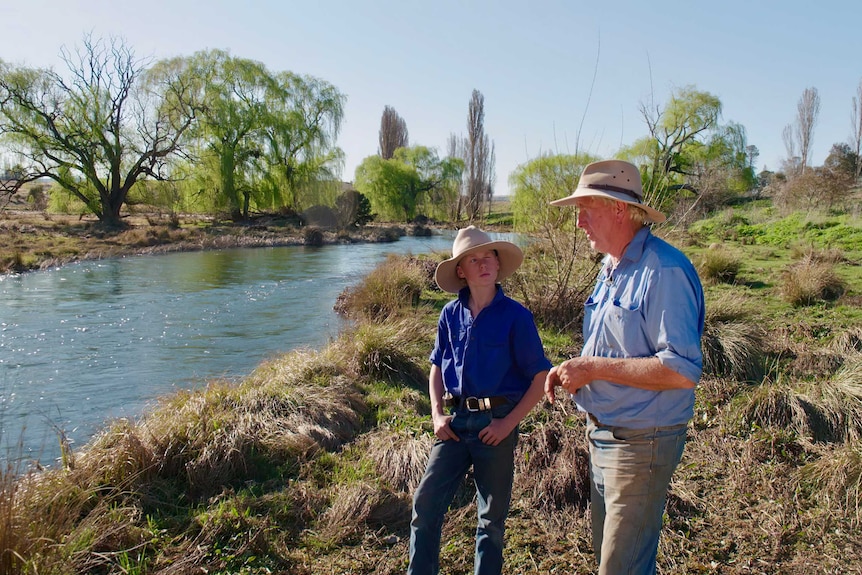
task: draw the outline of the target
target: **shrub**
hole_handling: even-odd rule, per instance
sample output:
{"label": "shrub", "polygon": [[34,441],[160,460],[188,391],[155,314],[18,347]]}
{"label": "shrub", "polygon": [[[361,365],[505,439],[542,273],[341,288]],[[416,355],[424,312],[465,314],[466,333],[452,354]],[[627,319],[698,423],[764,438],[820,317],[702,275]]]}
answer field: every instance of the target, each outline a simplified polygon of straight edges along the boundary
{"label": "shrub", "polygon": [[509,291],[532,312],[538,325],[564,332],[579,332],[584,310],[583,304],[594,287],[601,256],[590,249],[585,236],[581,233],[558,232],[532,242],[524,248],[525,256],[523,264],[505,285],[513,288]]}

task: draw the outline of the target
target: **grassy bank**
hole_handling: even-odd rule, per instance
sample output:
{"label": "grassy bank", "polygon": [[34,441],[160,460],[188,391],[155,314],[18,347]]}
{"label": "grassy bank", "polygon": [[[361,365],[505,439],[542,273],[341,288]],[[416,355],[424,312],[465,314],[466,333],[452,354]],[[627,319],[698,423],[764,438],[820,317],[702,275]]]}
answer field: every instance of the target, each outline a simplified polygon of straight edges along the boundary
{"label": "grassy bank", "polygon": [[295,218],[269,216],[239,223],[197,216],[173,217],[153,215],[128,216],[124,221],[125,226],[118,229],[105,228],[94,216],[73,216],[25,210],[0,211],[0,274],[43,269],[82,260],[186,251],[249,247],[269,247],[293,245],[318,245],[340,243],[393,241],[407,233],[424,233],[417,226],[371,225],[349,231],[337,232],[303,225]]}
{"label": "grassy bank", "polygon": [[[263,363],[236,386],[213,381],[205,390],[170,395],[139,421],[114,421],[80,451],[67,454],[64,468],[16,476],[20,470],[6,469],[0,487],[0,573],[188,573],[393,574],[405,571],[411,494],[421,476],[432,440],[425,380],[437,313],[448,297],[432,286],[433,261],[406,257],[390,259],[339,300],[340,310],[356,319],[356,326],[322,349],[296,351]],[[708,317],[704,341],[705,369],[684,458],[672,484],[659,557],[660,573],[787,574],[862,572],[862,540],[859,536],[862,474],[862,271],[862,225],[840,217],[769,213],[769,207],[754,205],[722,212],[686,230],[659,230],[691,255],[706,285]],[[588,573],[595,569],[589,534],[587,462],[582,419],[570,405],[540,404],[522,424],[512,511],[507,530],[507,573]],[[471,574],[475,513],[472,488],[466,481],[445,524],[442,563],[449,574]],[[547,298],[541,242],[530,247],[524,266],[505,286],[515,297],[529,301],[538,318],[560,318],[572,302]],[[579,349],[577,329],[556,327],[543,319],[542,334],[549,356],[557,362]],[[576,293],[593,282],[586,270],[569,289]]]}

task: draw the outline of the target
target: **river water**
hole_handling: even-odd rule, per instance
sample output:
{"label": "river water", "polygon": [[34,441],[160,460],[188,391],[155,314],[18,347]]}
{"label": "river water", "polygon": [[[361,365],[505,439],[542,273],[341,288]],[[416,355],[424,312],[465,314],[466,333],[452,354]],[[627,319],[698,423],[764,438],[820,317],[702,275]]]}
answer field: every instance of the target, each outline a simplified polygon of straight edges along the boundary
{"label": "river water", "polygon": [[78,449],[111,418],[140,416],[155,399],[180,389],[201,388],[211,379],[239,380],[266,359],[299,347],[318,348],[337,336],[345,324],[332,309],[337,297],[345,288],[358,282],[391,253],[450,252],[453,235],[442,234],[426,238],[404,237],[396,242],[325,246],[317,248],[301,246],[193,252],[81,262],[54,269],[0,278],[0,460],[24,459],[52,466],[59,455],[60,432]]}

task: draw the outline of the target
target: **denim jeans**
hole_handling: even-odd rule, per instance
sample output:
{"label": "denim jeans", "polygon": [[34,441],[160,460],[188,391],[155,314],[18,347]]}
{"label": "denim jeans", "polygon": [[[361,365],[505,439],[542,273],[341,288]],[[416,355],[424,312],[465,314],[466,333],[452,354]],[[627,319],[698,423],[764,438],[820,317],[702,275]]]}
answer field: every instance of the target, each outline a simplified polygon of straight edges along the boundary
{"label": "denim jeans", "polygon": [[496,446],[485,445],[478,437],[480,431],[490,423],[492,415],[497,418],[504,417],[511,409],[512,405],[503,405],[484,412],[456,411],[449,425],[461,441],[437,441],[432,448],[425,473],[414,495],[411,528],[408,575],[436,575],[439,571],[439,557],[442,527],[445,514],[468,470],[472,464],[477,496],[477,523],[474,563],[475,575],[498,575],[502,572],[504,540],[504,525],[510,506],[514,467],[514,453],[518,437],[517,426],[509,436]]}
{"label": "denim jeans", "polygon": [[599,575],[651,575],[656,573],[656,558],[668,488],[673,473],[680,461],[686,440],[686,425],[641,429],[632,429],[604,426],[588,420],[586,433],[590,451],[591,471],[591,502],[593,545],[599,565]]}

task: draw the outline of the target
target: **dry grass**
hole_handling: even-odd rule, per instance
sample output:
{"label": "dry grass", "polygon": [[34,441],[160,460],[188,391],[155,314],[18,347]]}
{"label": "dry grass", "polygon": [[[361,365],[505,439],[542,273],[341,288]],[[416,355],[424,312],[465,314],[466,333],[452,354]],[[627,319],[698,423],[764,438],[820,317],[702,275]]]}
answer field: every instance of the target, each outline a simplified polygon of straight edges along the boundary
{"label": "dry grass", "polygon": [[849,514],[852,528],[857,529],[862,525],[862,443],[856,440],[824,453],[822,457],[802,468],[797,479],[797,485],[810,491],[813,497],[821,502],[821,507],[834,522],[838,522]]}
{"label": "dry grass", "polygon": [[[427,357],[433,344],[433,327],[414,316],[405,315],[399,319],[394,319],[384,323],[362,323],[342,338],[344,344],[341,351],[352,371],[365,378],[384,381],[394,384],[405,384],[418,389],[427,389]],[[426,359],[421,364],[417,365],[418,358]]]}
{"label": "dry grass", "polygon": [[787,268],[782,276],[781,295],[787,302],[795,306],[804,306],[823,301],[833,301],[839,298],[845,291],[844,284],[834,271],[834,265],[808,253],[801,259]]}
{"label": "dry grass", "polygon": [[720,283],[734,283],[741,268],[741,262],[739,258],[723,247],[715,245],[711,245],[709,250],[705,251],[700,259],[696,264],[699,275],[703,282]]}
{"label": "dry grass", "polygon": [[417,260],[390,255],[384,263],[370,272],[360,284],[345,290],[336,303],[335,309],[349,318],[377,321],[388,318],[417,306],[423,289],[427,284],[427,271]]}
{"label": "dry grass", "polygon": [[424,473],[430,451],[435,437],[430,433],[413,433],[383,429],[379,429],[366,434],[358,442],[359,447],[373,463],[376,472],[385,485],[404,493],[411,494],[418,485]]}
{"label": "dry grass", "polygon": [[562,400],[556,408],[547,403],[535,409],[542,411],[542,418],[524,430],[518,446],[518,457],[516,461],[516,476],[515,491],[519,500],[529,508],[547,512],[567,510],[583,513],[587,506],[590,494],[588,471],[588,453],[583,415],[576,414],[575,405]]}
{"label": "dry grass", "polygon": [[7,462],[4,469],[0,469],[0,575],[11,575],[20,572],[22,562],[18,554],[25,546],[26,541],[18,519],[16,515],[16,504],[19,486],[19,470],[12,464]]}
{"label": "dry grass", "polygon": [[748,395],[740,397],[737,415],[744,428],[756,429],[776,429],[791,432],[803,440],[815,442],[833,442],[858,441],[862,435],[862,382],[859,378],[862,373],[862,355],[858,355],[831,377],[818,380],[782,381],[768,382],[754,388]]}
{"label": "dry grass", "polygon": [[764,375],[766,354],[765,335],[762,327],[752,319],[752,315],[739,297],[725,295],[708,302],[702,343],[704,375],[727,378],[739,381],[760,381]]}

